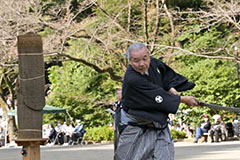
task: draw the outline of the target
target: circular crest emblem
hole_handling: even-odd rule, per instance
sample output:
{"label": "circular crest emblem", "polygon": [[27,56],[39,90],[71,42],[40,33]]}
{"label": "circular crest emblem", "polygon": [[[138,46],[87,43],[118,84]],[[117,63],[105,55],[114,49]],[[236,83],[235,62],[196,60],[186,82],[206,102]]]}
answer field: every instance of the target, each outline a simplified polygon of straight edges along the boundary
{"label": "circular crest emblem", "polygon": [[158,94],[155,98],[155,100],[157,103],[161,103],[163,100],[163,98],[159,95]]}

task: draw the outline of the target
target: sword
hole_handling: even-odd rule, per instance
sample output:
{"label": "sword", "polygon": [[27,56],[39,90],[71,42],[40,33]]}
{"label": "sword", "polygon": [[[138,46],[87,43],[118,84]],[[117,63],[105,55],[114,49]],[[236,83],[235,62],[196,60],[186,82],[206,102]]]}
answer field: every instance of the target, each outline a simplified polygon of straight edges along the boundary
{"label": "sword", "polygon": [[215,104],[209,104],[204,102],[198,101],[198,103],[200,106],[204,106],[214,109],[223,110],[235,112],[239,112],[240,114],[240,108],[232,107],[227,107]]}

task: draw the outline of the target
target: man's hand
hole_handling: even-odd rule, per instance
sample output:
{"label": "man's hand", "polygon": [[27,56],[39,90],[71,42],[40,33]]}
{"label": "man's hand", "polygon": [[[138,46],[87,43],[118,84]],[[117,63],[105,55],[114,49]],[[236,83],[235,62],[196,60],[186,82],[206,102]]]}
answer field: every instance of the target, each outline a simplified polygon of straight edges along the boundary
{"label": "man's hand", "polygon": [[171,93],[175,95],[179,95],[179,93],[176,89],[172,87],[172,88],[169,89],[169,93]]}
{"label": "man's hand", "polygon": [[187,104],[185,105],[194,106],[200,105],[199,104],[196,99],[192,96],[181,96],[181,102]]}

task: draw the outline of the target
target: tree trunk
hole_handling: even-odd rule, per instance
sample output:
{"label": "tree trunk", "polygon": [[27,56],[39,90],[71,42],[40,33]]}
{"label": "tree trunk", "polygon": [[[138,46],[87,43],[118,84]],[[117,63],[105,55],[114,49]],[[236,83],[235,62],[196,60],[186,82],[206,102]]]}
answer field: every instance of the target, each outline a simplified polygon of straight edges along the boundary
{"label": "tree trunk", "polygon": [[15,117],[13,116],[9,116],[8,119],[8,133],[10,144],[16,137],[16,128]]}
{"label": "tree trunk", "polygon": [[3,112],[3,119],[6,120],[8,119],[7,124],[8,122],[8,126],[7,130],[8,128],[9,141],[12,142],[12,140],[13,140],[16,129],[16,127],[15,118],[13,116],[9,116],[8,118],[7,113],[9,110],[8,106],[2,98],[1,96],[0,98],[0,106],[2,106]]}

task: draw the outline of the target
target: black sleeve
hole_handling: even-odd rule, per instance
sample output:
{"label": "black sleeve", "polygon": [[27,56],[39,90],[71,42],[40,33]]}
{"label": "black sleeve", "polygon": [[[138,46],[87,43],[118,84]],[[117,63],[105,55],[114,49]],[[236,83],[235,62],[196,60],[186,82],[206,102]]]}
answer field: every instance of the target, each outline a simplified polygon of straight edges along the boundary
{"label": "black sleeve", "polygon": [[153,111],[153,110],[162,112],[167,113],[176,113],[177,110],[180,103],[180,96],[174,95],[166,91],[162,88],[157,85],[154,84],[142,76],[136,76],[134,77],[132,76],[127,79],[125,83],[127,89],[124,92],[123,102],[127,107],[132,109],[139,110]]}
{"label": "black sleeve", "polygon": [[178,91],[184,91],[192,89],[195,85],[194,83],[190,82],[187,81],[189,80],[185,77],[177,73],[168,66],[162,62],[160,60],[158,63],[158,67],[162,73],[163,75],[163,81],[164,89],[168,91],[169,89],[173,87],[174,88]]}

